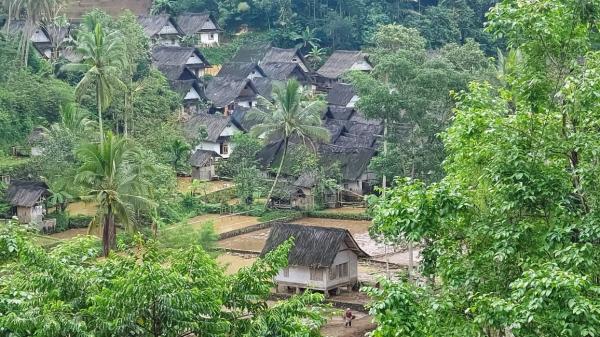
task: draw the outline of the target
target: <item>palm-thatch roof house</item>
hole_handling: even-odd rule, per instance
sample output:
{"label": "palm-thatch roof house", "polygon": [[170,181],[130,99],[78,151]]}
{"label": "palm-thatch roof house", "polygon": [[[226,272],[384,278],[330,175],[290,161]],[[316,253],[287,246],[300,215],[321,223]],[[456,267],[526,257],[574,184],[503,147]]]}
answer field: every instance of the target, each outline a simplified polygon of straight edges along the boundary
{"label": "palm-thatch roof house", "polygon": [[273,47],[268,43],[264,43],[262,44],[258,44],[242,46],[237,52],[236,55],[232,58],[232,62],[252,62],[257,63],[261,66],[267,63],[295,63],[306,73],[310,73],[310,68],[303,56],[298,48],[287,48],[289,49]]}
{"label": "palm-thatch roof house", "polygon": [[324,90],[328,90],[332,88],[333,84],[339,81],[344,73],[352,70],[367,71],[371,71],[373,68],[368,59],[368,55],[360,51],[336,50],[332,54],[322,66],[317,70],[316,79],[317,88]]}
{"label": "palm-thatch roof house", "polygon": [[347,193],[346,197],[360,199],[360,196],[370,193],[373,187],[373,184],[377,182],[377,178],[374,172],[369,169],[369,164],[371,160],[377,152],[376,149],[357,146],[353,144],[336,145],[332,144],[322,144],[319,148],[319,153],[321,161],[325,167],[338,167],[341,173],[343,192]]}
{"label": "palm-thatch roof house", "polygon": [[262,63],[261,66],[265,73],[267,77],[273,80],[284,81],[291,79],[295,79],[304,85],[310,85],[311,79],[309,75],[298,63],[292,62],[268,62],[266,63]]}
{"label": "palm-thatch roof house", "polygon": [[215,164],[218,158],[222,158],[219,154],[212,150],[196,149],[192,154],[190,158],[190,164],[192,168],[191,175],[192,179],[195,179],[207,181],[211,180],[216,177],[215,168]]}
{"label": "palm-thatch roof house", "polygon": [[232,150],[231,138],[235,133],[245,131],[234,119],[218,114],[199,113],[192,116],[188,120],[184,122],[183,127],[186,137],[191,140],[201,140],[194,150],[202,150],[211,151],[223,158],[228,158]]}
{"label": "palm-thatch roof house", "polygon": [[246,107],[252,107],[256,105],[259,93],[252,81],[246,78],[242,79],[237,79],[229,77],[214,77],[209,81],[205,91],[206,98],[212,103],[212,111],[218,111],[227,117],[237,106]]}
{"label": "palm-thatch roof house", "polygon": [[323,291],[327,297],[331,290],[338,291],[342,287],[352,287],[357,283],[358,273],[358,258],[364,258],[370,256],[361,249],[348,230],[340,228],[333,228],[310,226],[295,224],[278,224],[273,226],[261,254],[263,256],[276,248],[293,236],[295,243],[288,256],[288,267],[282,270],[274,277],[274,281],[277,285],[279,291],[284,291],[292,287],[298,292],[304,289]]}
{"label": "palm-thatch roof house", "polygon": [[197,78],[203,77],[206,69],[212,66],[198,48],[190,47],[168,46],[157,46],[152,49],[152,63],[158,67],[165,66],[184,66],[190,70]]}
{"label": "palm-thatch roof house", "polygon": [[248,79],[252,80],[256,78],[263,78],[267,76],[261,67],[257,63],[249,62],[230,62],[223,64],[216,77],[226,77],[237,80]]}
{"label": "palm-thatch roof house", "polygon": [[36,224],[41,226],[45,212],[44,203],[45,199],[49,194],[48,186],[44,182],[36,181],[11,180],[10,184],[6,192],[6,199],[13,208],[14,213],[20,222],[26,224]]}
{"label": "palm-thatch roof house", "polygon": [[[39,26],[28,29],[30,35],[29,39],[32,44],[34,50],[38,53],[41,58],[50,59],[52,55],[52,42],[51,37],[49,33],[44,26]],[[17,36],[24,34],[26,30],[26,24],[25,20],[13,20],[5,22],[3,29],[5,31],[8,25],[8,34],[12,35]]]}
{"label": "palm-thatch roof house", "polygon": [[183,13],[176,18],[176,22],[179,28],[185,35],[198,37],[199,43],[204,46],[211,46],[218,45],[220,40],[220,36],[223,30],[219,26],[217,21],[211,13],[207,12],[201,13]]}
{"label": "palm-thatch roof house", "polygon": [[352,85],[348,84],[338,83],[334,83],[329,91],[328,90],[326,100],[330,106],[331,105],[338,107],[354,108],[359,98],[354,89]]}
{"label": "palm-thatch roof house", "polygon": [[184,34],[178,27],[173,19],[168,14],[163,14],[159,15],[142,15],[138,16],[138,22],[142,27],[145,34],[154,44],[172,46],[178,46],[180,39]]}

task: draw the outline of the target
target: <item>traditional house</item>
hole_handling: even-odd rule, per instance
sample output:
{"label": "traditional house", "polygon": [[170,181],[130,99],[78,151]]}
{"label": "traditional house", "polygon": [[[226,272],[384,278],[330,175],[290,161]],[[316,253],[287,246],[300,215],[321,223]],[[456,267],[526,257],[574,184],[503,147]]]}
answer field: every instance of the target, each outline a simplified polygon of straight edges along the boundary
{"label": "traditional house", "polygon": [[[30,31],[30,35],[29,39],[31,42],[34,50],[36,50],[40,56],[47,59],[51,58],[52,54],[52,41],[50,36],[47,30],[42,26],[37,26]],[[26,22],[23,20],[12,20],[9,22],[5,22],[4,30],[8,24],[8,33],[16,36],[20,35],[24,33],[26,28]]]}
{"label": "traditional house", "polygon": [[150,11],[153,1],[151,0],[75,0],[73,1],[68,1],[66,5],[65,12],[69,19],[81,19],[86,14],[95,9],[99,9],[112,16],[116,16],[120,15],[126,10],[130,11],[135,15],[147,15]]}
{"label": "traditional house", "polygon": [[195,113],[200,102],[205,100],[205,96],[204,91],[196,75],[185,65],[157,65],[158,70],[167,78],[171,87],[175,92],[179,93],[182,99],[183,108],[183,112],[190,113]]}
{"label": "traditional house", "polygon": [[162,66],[184,66],[188,69],[198,78],[203,77],[206,69],[211,67],[211,65],[198,48],[190,47],[168,46],[157,46],[152,49],[152,61],[154,65],[160,68]]}
{"label": "traditional house", "polygon": [[333,53],[321,67],[317,72],[315,80],[316,80],[317,88],[323,90],[328,90],[332,88],[333,84],[339,81],[344,73],[352,70],[367,71],[372,70],[372,66],[368,59],[368,55],[360,51],[352,51],[338,50],[333,52]]}
{"label": "traditional house", "polygon": [[324,187],[322,193],[317,193],[317,188],[319,183],[317,174],[313,172],[304,172],[294,181],[293,185],[296,189],[295,193],[292,194],[290,201],[292,208],[304,210],[313,210],[317,204],[317,199],[322,198],[323,205],[328,208],[334,208],[339,207],[339,194],[337,189]]}
{"label": "traditional house", "polygon": [[239,80],[228,77],[214,77],[208,84],[205,90],[206,97],[213,105],[211,112],[220,112],[227,117],[237,106],[246,107],[252,107],[256,105],[259,93],[252,81],[248,79],[243,79]]}
{"label": "traditional house", "polygon": [[217,77],[226,77],[237,80],[248,79],[253,80],[257,78],[264,78],[267,76],[263,70],[258,64],[250,62],[230,62],[222,65],[222,66],[217,75]]}
{"label": "traditional house", "polygon": [[183,126],[187,139],[199,139],[200,141],[195,150],[211,151],[223,158],[228,158],[233,148],[231,141],[231,137],[238,132],[243,132],[244,130],[234,119],[217,114],[198,113],[192,116],[189,120],[185,121]]}
{"label": "traditional house", "polygon": [[43,216],[45,213],[44,203],[45,199],[49,194],[48,187],[44,182],[34,181],[11,180],[10,184],[6,192],[6,199],[13,208],[14,212],[21,223],[30,224],[42,225]]}
{"label": "traditional house", "polygon": [[174,20],[168,14],[163,14],[159,15],[144,15],[138,16],[138,22],[142,27],[145,34],[154,44],[172,46],[179,46],[180,39],[184,34],[177,26]]}
{"label": "traditional house", "polygon": [[359,246],[348,230],[340,228],[333,228],[310,226],[295,224],[276,224],[272,228],[261,254],[263,256],[272,251],[290,238],[294,237],[294,245],[291,249],[288,256],[288,267],[280,271],[274,278],[278,291],[283,292],[291,288],[299,292],[305,289],[323,291],[327,297],[332,290],[339,294],[340,288],[345,287],[352,288],[358,281],[358,258],[370,257]]}
{"label": "traditional house", "polygon": [[334,83],[329,91],[328,91],[326,100],[330,106],[331,105],[338,107],[354,108],[359,98],[354,89],[352,85],[339,83]]}
{"label": "traditional house", "polygon": [[284,81],[291,79],[295,79],[304,85],[308,85],[311,81],[310,77],[306,71],[297,63],[291,62],[270,62],[266,63],[262,63],[261,66],[265,73],[267,77],[273,80]]}
{"label": "traditional house", "polygon": [[200,45],[209,46],[218,45],[220,40],[220,35],[222,31],[218,24],[216,19],[208,12],[202,13],[185,13],[180,15],[175,19],[178,26],[185,35],[198,37]]}
{"label": "traditional house", "polygon": [[215,163],[221,156],[217,153],[215,151],[198,149],[193,152],[190,158],[190,164],[192,168],[191,175],[192,179],[204,180],[206,181],[211,180],[216,177],[215,168]]}
{"label": "traditional house", "polygon": [[295,63],[306,73],[310,73],[310,67],[300,52],[299,48],[292,48],[286,49],[273,47],[267,43],[259,44],[244,46],[241,47],[233,58],[231,62],[252,62],[257,63],[261,66],[267,63]]}
{"label": "traditional house", "polygon": [[360,199],[361,196],[372,192],[373,185],[377,182],[377,176],[368,168],[370,161],[376,154],[376,149],[357,146],[351,146],[348,144],[341,145],[327,144],[320,144],[319,149],[320,159],[325,167],[338,167],[341,172],[343,192],[348,199]]}

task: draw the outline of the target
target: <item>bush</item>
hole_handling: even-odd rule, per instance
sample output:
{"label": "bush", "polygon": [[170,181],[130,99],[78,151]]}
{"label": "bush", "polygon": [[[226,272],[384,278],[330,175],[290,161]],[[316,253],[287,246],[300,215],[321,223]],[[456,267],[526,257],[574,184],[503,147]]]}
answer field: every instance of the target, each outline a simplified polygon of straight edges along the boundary
{"label": "bush", "polygon": [[317,211],[311,211],[303,213],[306,217],[321,218],[331,219],[348,220],[365,220],[369,221],[373,219],[370,216],[364,213],[337,213]]}
{"label": "bush", "polygon": [[87,228],[92,220],[94,216],[81,215],[78,215],[74,216],[70,216],[68,219],[68,228]]}
{"label": "bush", "polygon": [[271,211],[267,211],[259,217],[259,221],[262,222],[266,222],[274,220],[283,219],[296,219],[302,217],[302,213],[298,211],[275,210]]}

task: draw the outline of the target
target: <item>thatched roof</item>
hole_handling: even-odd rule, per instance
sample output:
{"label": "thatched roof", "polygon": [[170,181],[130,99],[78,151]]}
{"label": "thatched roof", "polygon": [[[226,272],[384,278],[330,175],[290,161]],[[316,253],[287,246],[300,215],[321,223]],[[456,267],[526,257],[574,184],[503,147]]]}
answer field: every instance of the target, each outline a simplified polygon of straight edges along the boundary
{"label": "thatched roof", "polygon": [[204,99],[204,92],[202,87],[197,80],[192,79],[190,80],[177,80],[169,81],[172,90],[176,92],[180,95],[182,99],[186,97],[186,95],[190,92],[192,88],[198,93],[200,99]]}
{"label": "thatched roof", "polygon": [[271,166],[276,158],[278,154],[282,149],[283,145],[283,140],[272,142],[263,147],[257,154],[257,158],[261,166],[266,168]]}
{"label": "thatched roof", "polygon": [[198,137],[200,128],[204,128],[207,133],[206,141],[212,142],[216,142],[227,126],[234,125],[239,129],[244,130],[228,117],[216,114],[198,113],[193,116],[183,123],[183,129],[185,134],[188,139],[194,139]]}
{"label": "thatched roof", "polygon": [[263,70],[258,64],[250,62],[230,62],[222,65],[222,66],[217,75],[219,77],[228,77],[240,80],[247,78],[252,74],[258,73],[260,76],[265,77],[267,76]]}
{"label": "thatched roof", "polygon": [[43,196],[47,196],[49,193],[47,184],[39,181],[30,181],[12,180],[6,192],[5,196],[7,200],[12,206],[27,207],[33,207]]}
{"label": "thatched roof", "polygon": [[156,65],[158,69],[167,79],[171,81],[182,80],[198,80],[194,73],[189,70],[186,65]]}
{"label": "thatched roof", "polygon": [[202,67],[206,68],[212,66],[200,51],[199,49],[192,47],[166,46],[157,46],[152,49],[152,62],[157,66],[169,65],[176,66],[185,66],[190,58],[194,56],[198,57],[202,63]]}
{"label": "thatched roof", "polygon": [[268,51],[271,47],[269,43],[258,43],[252,44],[245,45],[240,48],[230,62],[244,62],[257,63],[261,62]]}
{"label": "thatched roof", "polygon": [[382,121],[377,119],[368,118],[363,115],[360,111],[355,111],[355,113],[351,115],[350,119],[349,120],[353,122],[357,122],[365,124],[380,125],[382,125]]}
{"label": "thatched roof", "polygon": [[209,82],[205,90],[206,97],[217,107],[222,107],[235,101],[241,94],[245,88],[249,88],[255,97],[259,93],[250,79],[236,79],[228,77],[214,77]]}
{"label": "thatched roof", "polygon": [[293,78],[297,79],[300,83],[305,83],[309,81],[308,75],[306,73],[297,63],[291,62],[270,62],[266,63],[261,63],[261,66],[265,73],[267,77],[277,80],[284,81]]}
{"label": "thatched roof", "polygon": [[320,159],[324,166],[330,166],[338,163],[341,169],[342,177],[346,180],[351,181],[358,180],[360,177],[368,168],[369,163],[371,159],[376,153],[376,149],[361,147],[353,147],[341,146],[330,144],[322,144],[319,148]]}
{"label": "thatched roof", "polygon": [[194,151],[194,152],[191,156],[189,161],[191,166],[196,167],[203,167],[207,166],[211,163],[211,159],[218,157],[222,157],[214,151],[198,149]]}
{"label": "thatched roof", "polygon": [[294,181],[293,185],[297,187],[306,188],[311,188],[315,186],[317,182],[317,177],[316,173],[312,172],[304,172]]}
{"label": "thatched roof", "polygon": [[205,12],[201,13],[184,13],[180,15],[176,18],[176,22],[179,27],[183,33],[187,35],[191,35],[202,32],[212,32],[221,31],[217,21],[209,12]]}
{"label": "thatched roof", "polygon": [[288,260],[289,265],[296,266],[304,266],[314,268],[326,268],[331,267],[336,256],[343,247],[343,243],[351,250],[360,257],[366,257],[370,256],[360,248],[348,230],[340,228],[332,228],[312,226],[308,226],[296,224],[276,224],[271,228],[269,236],[261,253],[262,256],[275,249],[291,237],[294,237],[294,245],[289,253]]}
{"label": "thatched roof", "polygon": [[266,53],[262,59],[261,63],[281,63],[296,62],[300,61],[304,64],[306,63],[302,55],[297,48],[291,48],[287,49],[274,47],[271,47]]}
{"label": "thatched roof", "polygon": [[328,78],[337,79],[346,72],[350,70],[369,70],[367,69],[363,69],[364,66],[369,69],[370,65],[366,54],[360,51],[352,51],[338,50],[333,52],[333,53],[317,72],[318,75]]}
{"label": "thatched roof", "polygon": [[330,105],[327,109],[325,116],[326,117],[331,119],[340,120],[350,120],[351,118],[355,113],[355,109],[351,108],[348,108],[344,106],[340,106]]}
{"label": "thatched roof", "polygon": [[346,125],[346,121],[334,119],[328,119],[323,123],[323,127],[327,128],[329,132],[330,136],[330,142],[333,143],[337,140],[342,133],[347,132],[347,131],[345,127]]}
{"label": "thatched roof", "polygon": [[270,99],[271,97],[274,81],[268,78],[254,78],[252,81],[258,92],[260,96]]}
{"label": "thatched roof", "polygon": [[328,92],[326,101],[331,105],[342,106],[346,106],[350,103],[352,99],[356,94],[354,90],[353,86],[348,84],[334,83],[332,87]]}
{"label": "thatched roof", "polygon": [[157,36],[161,31],[164,27],[170,24],[175,28],[177,32],[175,34],[183,35],[183,33],[177,26],[170,16],[166,14],[162,14],[160,15],[142,15],[138,16],[138,23],[141,25],[146,36],[151,37]]}
{"label": "thatched roof", "polygon": [[27,138],[27,144],[31,146],[32,145],[38,144],[46,139],[47,139],[47,135],[46,130],[42,127],[35,127],[30,133]]}

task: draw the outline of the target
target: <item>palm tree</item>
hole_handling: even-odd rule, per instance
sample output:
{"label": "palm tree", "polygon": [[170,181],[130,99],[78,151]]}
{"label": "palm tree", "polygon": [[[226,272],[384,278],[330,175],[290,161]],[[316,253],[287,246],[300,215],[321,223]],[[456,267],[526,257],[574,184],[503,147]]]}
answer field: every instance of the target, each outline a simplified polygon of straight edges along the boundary
{"label": "palm tree", "polygon": [[287,154],[289,142],[292,137],[296,137],[300,140],[312,142],[317,141],[328,141],[330,137],[328,130],[321,126],[320,115],[326,104],[320,100],[315,100],[296,80],[292,79],[281,85],[275,85],[273,91],[273,103],[265,100],[261,101],[261,109],[253,109],[248,112],[248,120],[259,122],[251,128],[251,133],[257,136],[263,137],[268,141],[283,140],[283,154],[272,186],[267,197],[267,204],[270,200],[274,189],[278,181]]}
{"label": "palm tree", "polygon": [[320,42],[320,39],[316,38],[315,35],[315,30],[307,26],[302,32],[300,35],[300,38],[302,42],[302,48],[307,48],[310,44],[310,46],[315,47],[318,42]]}
{"label": "palm tree", "polygon": [[69,192],[69,187],[67,182],[63,179],[59,179],[57,180],[48,182],[49,186],[48,190],[50,194],[48,201],[50,205],[55,207],[55,211],[56,213],[65,211],[69,202],[74,198]]}
{"label": "palm tree", "polygon": [[98,205],[98,211],[90,227],[102,223],[103,255],[107,256],[111,248],[114,248],[116,241],[116,229],[115,222],[122,224],[129,230],[133,230],[133,223],[132,218],[134,210],[152,207],[154,203],[145,197],[149,192],[149,182],[143,177],[150,172],[150,168],[142,165],[137,151],[127,139],[116,136],[108,132],[103,143],[90,143],[82,145],[78,150],[77,154],[82,163],[74,180],[87,190],[87,195],[82,196],[83,201],[95,201]]}
{"label": "palm tree", "polygon": [[326,50],[323,48],[321,48],[316,45],[311,45],[311,48],[307,55],[307,57],[311,63],[311,65],[315,70],[320,65],[323,59],[323,56],[325,56]]}
{"label": "palm tree", "polygon": [[125,54],[124,43],[122,35],[119,31],[106,32],[99,21],[92,16],[87,18],[84,26],[89,29],[78,34],[76,42],[76,50],[83,58],[81,63],[65,65],[63,68],[73,70],[86,71],[85,75],[77,85],[75,93],[79,101],[89,88],[95,87],[100,137],[100,142],[103,142],[103,126],[102,111],[110,105],[115,89],[125,87],[119,76],[125,65]]}
{"label": "palm tree", "polygon": [[54,123],[51,127],[51,132],[62,133],[66,132],[78,138],[82,138],[96,129],[96,123],[88,118],[89,116],[86,110],[80,108],[74,102],[60,107],[59,115],[60,119],[60,123]]}
{"label": "palm tree", "polygon": [[181,167],[181,162],[188,154],[189,156],[190,147],[188,144],[180,139],[176,139],[171,142],[167,148],[167,152],[170,158],[170,162],[175,171],[179,170]]}

